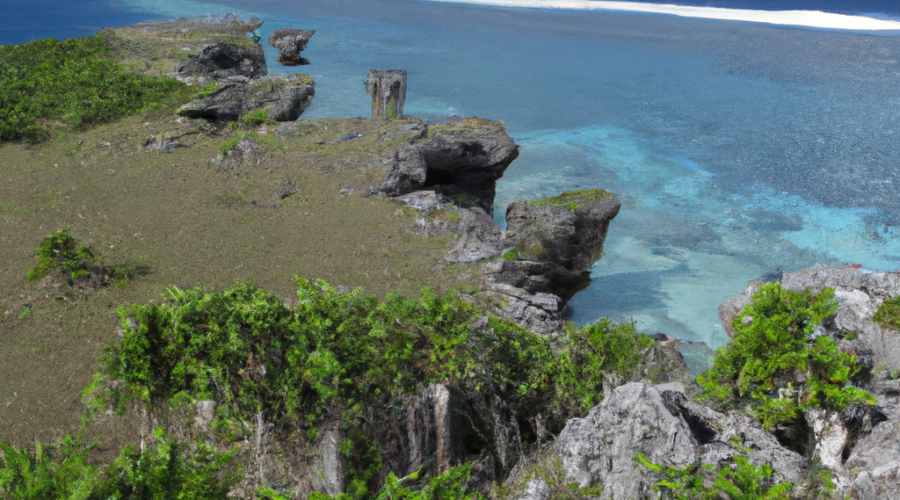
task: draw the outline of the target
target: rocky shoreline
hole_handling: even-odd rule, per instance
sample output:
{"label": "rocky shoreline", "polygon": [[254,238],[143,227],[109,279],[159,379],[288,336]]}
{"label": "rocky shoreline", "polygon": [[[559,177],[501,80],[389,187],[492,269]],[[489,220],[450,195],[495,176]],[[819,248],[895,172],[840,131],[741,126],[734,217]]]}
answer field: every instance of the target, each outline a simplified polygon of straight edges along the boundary
{"label": "rocky shoreline", "polygon": [[[407,479],[427,467],[437,476],[468,462],[472,465],[465,491],[503,498],[551,500],[563,489],[578,498],[623,499],[669,498],[656,487],[669,467],[701,473],[704,466],[726,471],[739,468],[740,460],[771,469],[763,487],[792,483],[789,494],[771,498],[850,498],[865,500],[900,499],[900,330],[878,318],[888,301],[900,296],[900,273],[861,273],[851,268],[812,268],[782,275],[780,287],[800,294],[834,290],[837,312],[817,325],[809,340],[828,339],[863,369],[846,383],[877,398],[877,404],[850,404],[843,409],[807,406],[794,424],[764,427],[746,401],[731,406],[706,397],[689,372],[675,340],[659,333],[627,373],[610,369],[602,374],[602,401],[580,418],[571,418],[555,435],[545,428],[540,412],[533,421],[521,421],[495,387],[421,382],[417,391],[364,410],[383,465],[372,484],[382,481],[388,472]],[[567,192],[544,200],[512,202],[506,209],[506,229],[493,222],[495,185],[518,156],[518,147],[499,121],[451,116],[442,124],[402,116],[406,74],[371,72],[365,83],[373,95],[373,117],[352,133],[305,145],[316,155],[319,147],[342,147],[367,135],[396,146],[354,156],[340,150],[321,170],[354,172],[340,196],[383,198],[414,214],[412,232],[430,238],[452,240],[439,265],[462,267],[460,297],[486,314],[469,327],[487,339],[496,334],[489,325],[489,315],[509,320],[561,348],[569,330],[562,316],[567,301],[590,281],[589,268],[602,256],[607,230],[621,208],[617,196],[601,188]],[[315,130],[297,120],[315,96],[315,83],[305,75],[268,75],[261,46],[245,37],[260,25],[234,21],[204,28],[204,37],[182,38],[191,21],[142,25],[106,33],[112,46],[177,54],[164,71],[152,59],[138,69],[149,74],[162,73],[210,91],[179,108],[180,120],[206,120],[190,133],[215,135],[235,121],[247,127],[213,163],[220,172],[252,177],[267,167],[265,137],[294,138],[310,135]],[[315,433],[299,434],[301,426],[259,411],[254,421],[241,422],[246,433],[231,443],[246,473],[229,496],[255,499],[259,487],[276,488],[297,499],[318,492],[336,496],[347,491],[348,437],[340,419],[326,420]],[[138,402],[141,440],[159,426],[180,439],[215,441],[211,428],[223,401],[201,400],[176,408],[152,408]],[[719,307],[721,322],[730,335],[759,319],[744,313],[764,284],[759,283]],[[279,62],[286,65],[305,64],[300,54],[315,31],[277,30],[269,42],[281,51]],[[266,201],[252,204],[272,208],[298,192],[297,182],[283,176]],[[793,382],[809,379],[798,371],[790,382],[777,381],[771,400],[799,397]],[[141,145],[167,153],[182,144],[152,137]],[[244,378],[265,376],[264,364],[260,373],[249,357]],[[816,489],[826,482],[833,486],[826,494]]]}

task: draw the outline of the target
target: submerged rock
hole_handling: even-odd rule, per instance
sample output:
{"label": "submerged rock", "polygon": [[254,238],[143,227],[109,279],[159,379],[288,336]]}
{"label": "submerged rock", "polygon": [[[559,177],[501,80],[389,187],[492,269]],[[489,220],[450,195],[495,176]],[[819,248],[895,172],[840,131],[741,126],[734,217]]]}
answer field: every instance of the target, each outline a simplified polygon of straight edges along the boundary
{"label": "submerged rock", "polygon": [[269,38],[269,42],[272,47],[279,49],[279,55],[276,61],[285,66],[293,66],[310,64],[308,60],[300,56],[300,52],[304,50],[310,38],[315,34],[315,30],[303,31],[304,30],[276,29]]}

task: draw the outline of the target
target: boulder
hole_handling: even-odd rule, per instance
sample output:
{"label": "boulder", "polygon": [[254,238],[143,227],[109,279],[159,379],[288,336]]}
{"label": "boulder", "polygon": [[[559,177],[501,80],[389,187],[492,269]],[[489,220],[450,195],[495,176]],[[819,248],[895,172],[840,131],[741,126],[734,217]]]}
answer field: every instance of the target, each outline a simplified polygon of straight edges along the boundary
{"label": "boulder", "polygon": [[802,482],[805,471],[805,460],[797,454],[783,448],[753,420],[738,412],[720,413],[692,402],[674,383],[657,387],[644,383],[633,382],[613,389],[605,389],[605,401],[592,409],[586,417],[573,419],[566,426],[553,446],[553,452],[558,459],[568,480],[575,481],[582,487],[604,486],[600,499],[657,499],[659,494],[651,488],[660,477],[634,463],[634,455],[642,453],[655,463],[673,467],[706,464],[723,466],[735,455],[744,453],[754,465],[770,464],[774,470],[776,481]]}
{"label": "boulder", "polygon": [[548,293],[531,293],[523,289],[501,283],[496,283],[483,293],[496,299],[499,305],[492,311],[499,317],[508,319],[533,332],[540,334],[553,334],[559,331],[561,327],[560,313],[563,305],[562,301],[558,296]]}
{"label": "boulder", "polygon": [[459,122],[424,127],[426,132],[410,146],[404,146],[393,152],[386,176],[379,185],[367,190],[372,194],[395,197],[421,190],[432,190],[462,207],[479,207],[492,216],[496,182],[510,164],[518,155],[518,147],[506,131],[502,122],[473,118],[469,118]]}
{"label": "boulder", "polygon": [[751,296],[755,293],[760,290],[761,284],[757,283],[751,283],[749,287],[740,294],[727,300],[727,301],[719,305],[718,310],[718,314],[722,325],[727,335],[732,339],[734,335],[734,330],[733,321],[742,313],[743,309],[751,303]]}
{"label": "boulder", "polygon": [[402,117],[407,87],[407,74],[405,70],[389,70],[385,71],[369,70],[365,82],[366,92],[372,95],[372,118],[393,119]]}
{"label": "boulder", "polygon": [[[869,364],[874,368],[876,381],[885,378],[894,370],[900,370],[900,332],[883,328],[873,321],[872,317],[886,299],[900,296],[900,272],[862,273],[853,268],[814,267],[791,273],[783,273],[782,287],[796,291],[808,289],[819,291],[825,288],[833,288],[838,302],[837,316],[831,321],[823,324],[824,333],[836,338],[844,338],[845,347],[860,356],[869,357]],[[883,385],[887,388],[891,384],[871,384],[873,392],[880,399],[891,396],[878,390]],[[852,341],[847,335],[856,334]]]}
{"label": "boulder", "polygon": [[279,50],[279,55],[276,61],[285,66],[296,66],[309,64],[308,60],[300,56],[300,52],[304,50],[310,38],[315,34],[315,30],[303,31],[304,30],[276,29],[269,38],[269,42],[271,46]]}
{"label": "boulder", "polygon": [[175,76],[180,80],[190,82],[222,81],[235,77],[257,78],[267,74],[266,62],[262,46],[258,44],[239,44],[218,40],[205,46],[197,54],[192,54],[188,61],[175,67]]}
{"label": "boulder", "polygon": [[233,78],[206,97],[196,99],[183,106],[179,111],[180,115],[192,118],[201,118],[213,121],[236,121],[248,113],[264,109],[268,112],[265,118],[269,121],[295,121],[309,105],[315,93],[314,82],[306,75],[268,75],[262,78],[251,80],[240,78]]}
{"label": "boulder", "polygon": [[[504,271],[496,275],[496,279],[511,279],[542,288],[547,286],[548,291],[567,299],[590,282],[589,268],[603,255],[603,245],[610,222],[618,213],[621,204],[616,196],[602,189],[591,189],[586,191],[567,192],[552,198],[536,202],[513,202],[507,208],[507,229],[505,235],[508,245],[515,247],[516,258],[504,264]],[[540,272],[540,278],[530,278],[532,272]],[[537,265],[534,263],[549,263],[551,267]]]}

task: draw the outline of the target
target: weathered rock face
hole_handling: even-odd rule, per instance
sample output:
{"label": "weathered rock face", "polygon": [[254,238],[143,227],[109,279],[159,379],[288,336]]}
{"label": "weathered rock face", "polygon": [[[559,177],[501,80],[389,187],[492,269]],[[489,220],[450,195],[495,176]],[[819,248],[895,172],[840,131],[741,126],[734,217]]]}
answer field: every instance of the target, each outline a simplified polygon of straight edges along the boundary
{"label": "weathered rock face", "polygon": [[828,333],[840,338],[851,332],[856,333],[857,338],[849,343],[858,354],[870,355],[875,363],[883,363],[889,372],[900,368],[900,331],[885,331],[872,321],[872,317],[885,300],[900,295],[900,272],[887,272],[864,274],[852,268],[837,268],[815,267],[782,275],[782,287],[796,291],[801,291],[808,288],[819,291],[825,288],[833,288],[839,304],[837,314],[832,324],[824,325],[828,329]]}
{"label": "weathered rock face", "polygon": [[470,118],[456,123],[427,126],[425,134],[412,145],[398,149],[393,155],[387,175],[380,185],[369,190],[374,194],[395,197],[416,191],[430,189],[464,207],[479,207],[492,216],[496,182],[518,154],[518,146],[506,132],[503,123],[475,118]]}
{"label": "weathered rock face", "polygon": [[644,453],[655,463],[678,467],[703,463],[720,465],[741,452],[731,444],[735,436],[741,438],[745,447],[750,449],[748,458],[756,465],[770,464],[775,471],[775,480],[801,482],[806,461],[798,455],[780,447],[775,439],[765,432],[754,421],[739,413],[722,414],[692,402],[674,384],[655,387],[644,383],[633,382],[605,392],[605,399],[584,418],[571,420],[554,444],[554,453],[561,460],[562,468],[570,480],[576,481],[583,487],[603,485],[602,499],[656,499],[659,495],[651,487],[658,478],[633,462],[636,453]]}
{"label": "weathered rock face", "polygon": [[276,29],[269,38],[269,44],[279,50],[279,55],[277,59],[280,64],[287,66],[293,66],[310,64],[308,60],[300,56],[300,52],[304,50],[310,38],[315,34],[315,30],[304,31],[302,30]]}
{"label": "weathered rock face", "polygon": [[[838,304],[837,315],[818,327],[814,335],[826,335],[836,340],[842,351],[854,353],[872,370],[871,378],[861,387],[877,397],[880,405],[874,407],[852,406],[841,412],[811,409],[804,413],[809,430],[808,454],[834,472],[839,494],[867,500],[900,498],[900,419],[900,380],[893,380],[891,372],[900,368],[900,332],[884,330],[871,319],[885,300],[900,295],[900,272],[862,273],[852,268],[815,267],[790,273],[783,273],[781,287],[798,292],[809,289],[817,292],[833,287]],[[740,314],[759,285],[755,285],[719,307],[724,326]]]}
{"label": "weathered rock face", "polygon": [[[511,280],[531,291],[541,291],[554,293],[567,299],[590,282],[589,269],[603,254],[603,246],[610,222],[618,213],[621,204],[616,196],[604,190],[595,189],[563,194],[557,197],[537,202],[514,202],[508,206],[506,217],[507,221],[506,240],[516,248],[522,260],[511,260],[504,262],[504,269],[494,277],[498,280]],[[550,269],[539,264],[551,264]]]}
{"label": "weathered rock face", "polygon": [[407,74],[405,70],[390,70],[386,71],[370,70],[365,81],[366,92],[372,95],[372,118],[393,119],[402,117],[407,87]]}
{"label": "weathered rock face", "polygon": [[206,46],[198,53],[191,56],[188,61],[175,68],[175,75],[179,80],[190,82],[220,81],[239,76],[250,78],[260,77],[267,74],[265,57],[261,45],[257,44],[246,46],[223,42],[215,42]]}
{"label": "weathered rock face", "polygon": [[273,121],[295,121],[311,103],[315,92],[314,83],[307,77],[300,75],[292,77],[288,75],[267,75],[266,77],[250,80],[235,78],[204,98],[196,99],[185,105],[179,110],[179,114],[191,118],[201,118],[214,121],[221,120],[238,120],[245,114],[263,109],[267,110],[267,119]]}

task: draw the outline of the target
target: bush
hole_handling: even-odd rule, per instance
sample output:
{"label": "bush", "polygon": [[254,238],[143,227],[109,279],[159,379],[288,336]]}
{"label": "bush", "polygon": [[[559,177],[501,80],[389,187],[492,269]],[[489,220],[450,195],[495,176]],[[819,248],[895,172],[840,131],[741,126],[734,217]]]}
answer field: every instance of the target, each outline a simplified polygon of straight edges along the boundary
{"label": "bush", "polygon": [[90,246],[82,245],[64,228],[47,234],[34,252],[39,263],[27,271],[27,276],[30,281],[37,281],[49,274],[59,284],[84,290],[89,290],[95,286],[106,286],[112,281],[118,287],[125,286],[136,276],[149,273],[149,267],[133,264],[113,266],[100,264],[96,261],[97,257]]}
{"label": "bush", "polygon": [[29,269],[27,276],[30,281],[36,281],[51,273],[61,274],[65,281],[73,282],[79,278],[90,274],[90,268],[93,264],[94,255],[91,247],[79,244],[75,238],[70,235],[67,229],[60,229],[47,235],[41,242],[35,253],[39,261],[37,265]]}
{"label": "bush", "polygon": [[829,289],[817,294],[808,291],[799,293],[784,289],[777,282],[764,286],[752,296],[752,302],[734,322],[735,336],[728,344],[717,351],[712,367],[697,378],[705,397],[714,397],[728,404],[749,403],[760,421],[767,427],[796,418],[802,409],[812,407],[843,409],[850,404],[874,404],[876,399],[866,392],[848,385],[861,366],[855,355],[840,351],[835,341],[826,336],[810,339],[813,329],[825,319],[834,315],[837,307],[833,290]]}
{"label": "bush", "polygon": [[634,458],[635,463],[640,465],[663,476],[653,487],[655,491],[664,492],[671,500],[786,500],[790,499],[789,492],[793,486],[790,482],[772,484],[773,469],[768,465],[757,467],[751,464],[747,458],[739,455],[732,458],[733,462],[730,466],[724,466],[717,470],[715,466],[707,464],[700,466],[668,467],[653,463],[644,454],[637,454]]}
{"label": "bush", "polygon": [[82,436],[66,436],[54,447],[37,445],[33,454],[24,448],[20,449],[0,443],[3,456],[0,460],[0,498],[14,500],[75,499],[91,500],[164,498],[169,499],[218,500],[224,498],[239,477],[230,463],[233,452],[221,453],[199,441],[191,452],[179,442],[170,440],[160,429],[154,433],[155,440],[141,452],[131,445],[127,446],[113,462],[98,469],[91,465],[93,446],[83,444]]}
{"label": "bush", "polygon": [[34,142],[45,140],[52,123],[58,122],[75,130],[110,122],[142,109],[154,102],[189,94],[191,89],[174,79],[144,76],[129,72],[118,63],[109,58],[110,51],[102,37],[100,35],[59,41],[54,38],[0,47],[0,140],[26,140]]}
{"label": "bush", "polygon": [[580,415],[602,398],[602,371],[607,370],[631,371],[640,359],[639,351],[653,343],[652,338],[637,334],[630,325],[616,326],[606,321],[583,329],[569,328],[565,345],[553,346],[549,337],[536,335],[512,323],[491,316],[453,295],[442,297],[427,289],[418,301],[391,294],[382,301],[359,290],[341,294],[321,280],[315,284],[297,278],[299,305],[290,309],[281,298],[243,282],[221,293],[168,288],[169,304],[134,305],[118,309],[124,331],[122,340],[108,348],[102,365],[105,378],[123,382],[109,385],[109,394],[121,409],[126,400],[136,397],[154,406],[177,400],[213,399],[220,403],[220,413],[212,427],[228,434],[261,411],[273,422],[285,418],[301,420],[313,440],[320,422],[327,418],[342,421],[348,438],[345,444],[349,494],[356,498],[369,498],[367,482],[381,473],[380,450],[365,422],[364,411],[379,405],[401,404],[401,395],[415,393],[429,383],[440,383],[499,395],[527,429],[539,414],[550,432],[558,432],[569,418]]}

